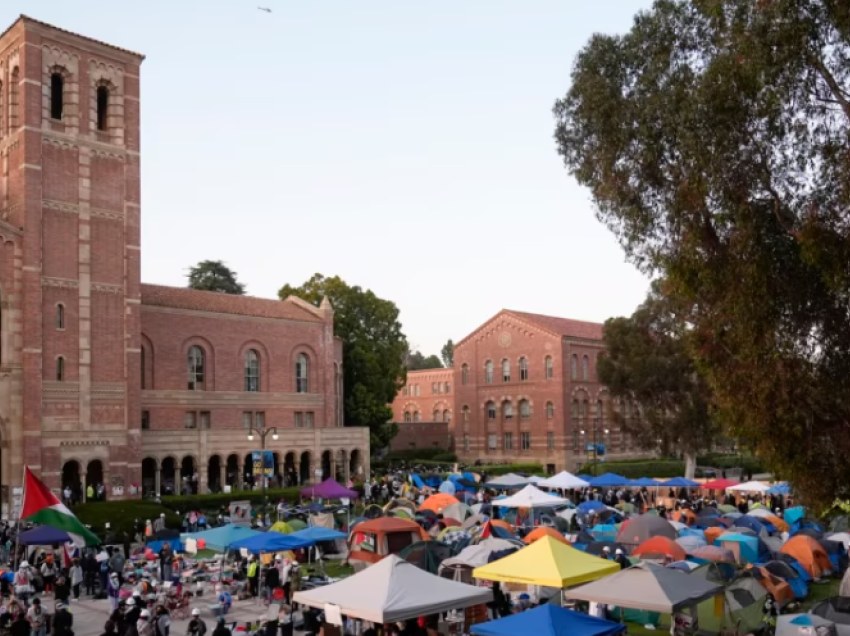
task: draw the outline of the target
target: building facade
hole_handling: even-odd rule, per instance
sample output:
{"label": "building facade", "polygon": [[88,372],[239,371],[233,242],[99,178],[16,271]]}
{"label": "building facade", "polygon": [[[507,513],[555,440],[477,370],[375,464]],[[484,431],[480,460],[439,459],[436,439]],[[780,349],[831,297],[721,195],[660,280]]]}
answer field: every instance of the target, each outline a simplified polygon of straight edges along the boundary
{"label": "building facade", "polygon": [[[0,401],[0,482],[7,507],[27,465],[36,471],[53,489],[70,482],[104,483],[110,496],[124,496],[141,487],[143,458],[155,460],[160,470],[170,470],[169,460],[183,465],[189,456],[201,482],[215,482],[213,454],[227,466],[223,452],[250,449],[242,428],[241,412],[267,412],[266,424],[286,431],[277,450],[284,466],[288,456],[299,475],[313,476],[323,463],[332,472],[343,455],[368,462],[368,432],[341,428],[334,394],[338,347],[328,329],[329,306],[311,313],[297,302],[282,303],[293,315],[277,316],[259,299],[233,299],[227,308],[189,292],[140,285],[140,68],[144,56],[23,17],[0,35]],[[252,343],[266,356],[268,391],[238,391],[227,358]],[[316,390],[300,396],[283,384],[299,345],[310,349]],[[205,382],[193,387],[178,380],[183,345],[200,347],[205,354]],[[188,428],[189,416],[183,413],[184,431],[174,434],[178,410],[210,413],[209,428]],[[313,431],[295,425],[297,412],[314,413]]]}
{"label": "building facade", "polygon": [[390,443],[390,450],[405,450],[430,448],[449,449],[451,445],[450,427],[454,414],[454,374],[452,368],[440,368],[408,371],[406,384],[399,391],[392,405],[393,411],[393,421],[398,424],[399,431]]}
{"label": "building facade", "polygon": [[[539,462],[550,472],[579,470],[582,464],[603,457],[620,458],[642,454],[630,437],[611,421],[608,391],[598,380],[596,373],[597,359],[602,350],[602,324],[503,310],[455,345],[451,384],[454,416],[449,427],[454,449],[463,462],[494,463]],[[418,376],[414,373],[408,376],[407,396],[402,391],[393,406],[396,422],[408,410],[401,405],[409,403],[411,384],[417,382]],[[627,416],[632,416],[632,404],[615,404]]]}

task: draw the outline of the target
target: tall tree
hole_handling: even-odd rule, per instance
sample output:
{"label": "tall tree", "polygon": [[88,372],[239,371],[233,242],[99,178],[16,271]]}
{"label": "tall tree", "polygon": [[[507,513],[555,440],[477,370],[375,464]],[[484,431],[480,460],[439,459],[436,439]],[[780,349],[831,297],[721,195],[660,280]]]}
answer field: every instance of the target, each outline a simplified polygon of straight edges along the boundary
{"label": "tall tree", "polygon": [[645,272],[663,276],[688,310],[689,331],[686,340],[701,373],[709,381],[729,432],[754,448],[812,504],[825,504],[850,493],[850,291],[850,153],[850,3],[843,0],[658,0],[651,10],[638,14],[630,31],[622,36],[595,35],[576,58],[570,91],[555,105],[557,147],[572,175],[591,190],[599,219],[616,234],[628,257]]}
{"label": "tall tree", "polygon": [[406,366],[408,371],[442,368],[443,365],[439,358],[435,355],[425,356],[418,350],[409,353],[406,359]]}
{"label": "tall tree", "polygon": [[205,260],[190,268],[188,276],[188,287],[196,290],[211,291],[239,295],[245,295],[245,285],[238,282],[236,273],[226,266],[223,261]]}
{"label": "tall tree", "polygon": [[334,334],[343,339],[344,418],[347,425],[370,427],[372,449],[384,448],[397,430],[388,424],[392,417],[391,403],[406,379],[404,356],[407,349],[407,342],[398,320],[399,310],[393,302],[377,297],[372,291],[349,285],[338,276],[327,278],[320,274],[316,274],[300,286],[294,287],[287,284],[278,292],[281,299],[294,295],[318,306],[326,296],[334,307]]}
{"label": "tall tree", "polygon": [[454,346],[453,342],[450,338],[446,343],[441,350],[441,357],[445,366],[448,367],[453,367],[453,352]]}
{"label": "tall tree", "polygon": [[618,402],[620,407],[612,410],[613,419],[625,431],[634,435],[641,447],[655,449],[661,439],[663,450],[681,452],[686,460],[686,477],[692,479],[696,469],[696,458],[699,452],[709,449],[719,433],[719,424],[713,408],[711,391],[696,369],[684,338],[687,328],[682,319],[684,314],[676,308],[675,301],[662,293],[660,284],[656,283],[645,302],[628,318],[613,318],[606,321],[603,334],[606,349],[599,359],[598,372],[599,380],[608,387],[614,404]]}

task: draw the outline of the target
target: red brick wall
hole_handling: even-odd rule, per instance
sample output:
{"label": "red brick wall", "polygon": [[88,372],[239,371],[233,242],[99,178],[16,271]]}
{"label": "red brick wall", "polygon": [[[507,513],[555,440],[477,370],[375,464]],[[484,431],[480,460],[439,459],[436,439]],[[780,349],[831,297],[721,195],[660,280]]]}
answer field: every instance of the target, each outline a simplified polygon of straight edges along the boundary
{"label": "red brick wall", "polygon": [[421,422],[434,421],[434,410],[439,412],[439,421],[444,420],[446,410],[452,420],[455,413],[454,402],[455,390],[453,369],[449,368],[412,371],[408,372],[406,386],[400,389],[392,405],[394,422],[405,422],[405,412],[413,419],[413,414],[419,412]]}
{"label": "red brick wall", "polygon": [[403,450],[433,448],[448,449],[449,433],[449,424],[441,422],[409,423],[398,422],[399,432],[390,443],[390,450]]}

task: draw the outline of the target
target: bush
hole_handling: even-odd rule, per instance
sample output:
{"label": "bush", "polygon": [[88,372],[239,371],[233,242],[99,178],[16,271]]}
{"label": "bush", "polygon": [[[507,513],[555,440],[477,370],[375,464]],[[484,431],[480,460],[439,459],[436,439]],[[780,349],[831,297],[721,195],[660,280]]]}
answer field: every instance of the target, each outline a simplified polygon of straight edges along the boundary
{"label": "bush", "polygon": [[182,519],[175,512],[164,506],[151,501],[141,500],[122,500],[120,501],[90,502],[73,507],[73,511],[82,523],[91,526],[92,531],[103,539],[106,533],[105,524],[110,523],[110,531],[115,533],[119,537],[125,532],[132,537],[135,532],[135,526],[136,520],[152,520],[165,513],[168,527],[175,528],[182,528]]}
{"label": "bush", "polygon": [[447,452],[440,453],[434,456],[433,459],[434,462],[453,463],[457,461],[457,457],[454,453],[446,451]]}
{"label": "bush", "polygon": [[[648,460],[644,461],[633,461],[588,463],[582,466],[581,474],[600,475],[609,471],[630,479],[637,479],[642,477],[657,478],[669,478],[685,476],[685,463],[677,460]],[[702,469],[697,468],[695,477],[704,477]]]}
{"label": "bush", "polygon": [[[437,456],[449,454],[454,458],[454,454],[439,448],[425,448],[417,449],[410,449],[391,451],[382,459],[387,462],[396,462],[400,461],[409,462],[416,462],[424,460],[437,460]],[[456,461],[453,459],[450,461]]]}

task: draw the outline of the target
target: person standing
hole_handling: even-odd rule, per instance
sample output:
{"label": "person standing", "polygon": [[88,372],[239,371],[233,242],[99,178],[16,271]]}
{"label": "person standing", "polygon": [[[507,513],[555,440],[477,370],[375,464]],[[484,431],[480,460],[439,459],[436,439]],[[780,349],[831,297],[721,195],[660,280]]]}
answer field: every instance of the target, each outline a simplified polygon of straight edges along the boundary
{"label": "person standing", "polygon": [[49,594],[54,593],[55,589],[54,588],[56,576],[56,569],[54,562],[53,555],[49,554],[45,559],[41,566],[41,572],[44,588],[44,593]]}
{"label": "person standing", "polygon": [[33,592],[32,575],[28,562],[25,560],[20,563],[17,573],[16,571],[13,582],[16,597],[24,604],[24,607],[28,607],[28,602]]}
{"label": "person standing", "polygon": [[111,573],[117,575],[119,585],[123,583],[123,573],[126,560],[121,550],[114,550],[109,560],[109,569]]}
{"label": "person standing", "polygon": [[30,623],[31,629],[31,636],[45,636],[46,632],[46,616],[40,602],[40,598],[34,598],[32,605],[27,612],[27,617]]}
{"label": "person standing", "polygon": [[118,607],[120,591],[120,585],[117,573],[112,572],[109,577],[107,589],[108,599],[109,597],[111,611],[115,611]]}
{"label": "person standing", "polygon": [[73,590],[74,600],[79,600],[80,594],[80,589],[84,579],[83,569],[78,558],[72,560],[71,566],[69,569],[69,573],[72,590]]}
{"label": "person standing", "polygon": [[153,622],[155,636],[169,636],[171,620],[170,620],[170,616],[164,605],[158,605],[155,614]]}
{"label": "person standing", "polygon": [[52,636],[74,636],[72,626],[73,628],[73,615],[68,611],[66,606],[64,603],[58,602],[56,605],[56,611],[53,617],[53,623]]}
{"label": "person standing", "polygon": [[160,567],[161,573],[161,580],[165,582],[172,580],[172,566],[174,555],[169,543],[167,541],[162,544],[162,547],[159,552]]}
{"label": "person standing", "polygon": [[279,560],[274,563],[269,565],[266,569],[264,579],[265,595],[267,600],[271,601],[274,595],[274,591],[281,585],[281,573],[278,568]]}
{"label": "person standing", "polygon": [[259,571],[259,567],[254,555],[251,555],[249,559],[249,564],[247,570],[247,574],[250,592],[252,597],[257,597],[258,593]]}

